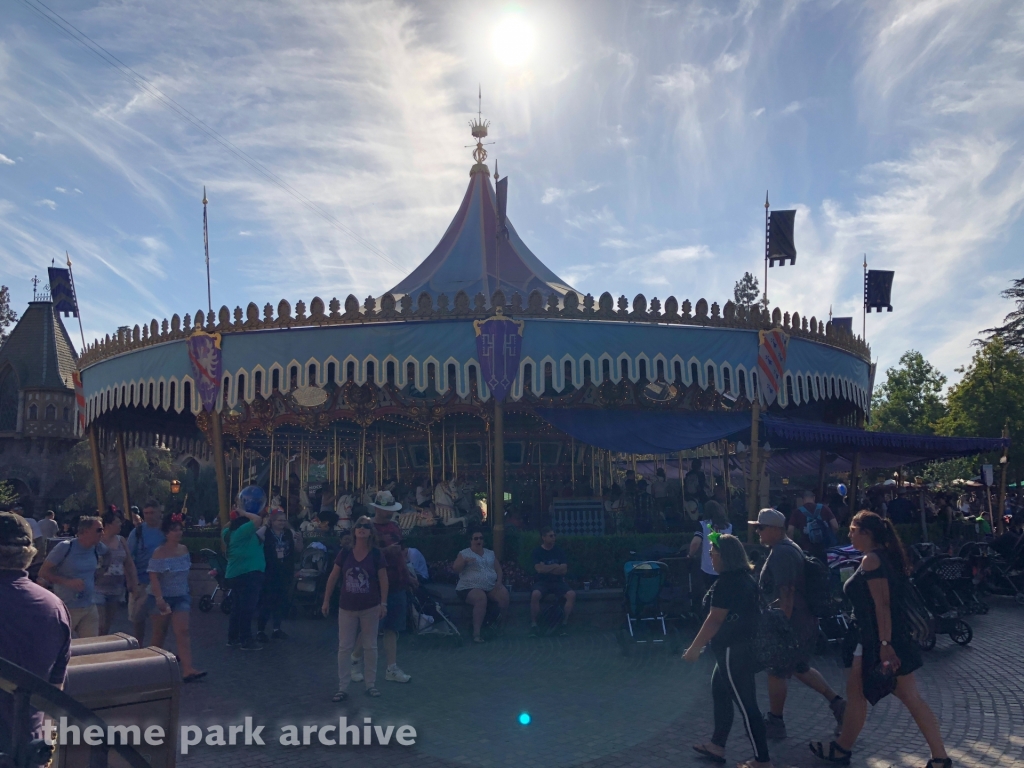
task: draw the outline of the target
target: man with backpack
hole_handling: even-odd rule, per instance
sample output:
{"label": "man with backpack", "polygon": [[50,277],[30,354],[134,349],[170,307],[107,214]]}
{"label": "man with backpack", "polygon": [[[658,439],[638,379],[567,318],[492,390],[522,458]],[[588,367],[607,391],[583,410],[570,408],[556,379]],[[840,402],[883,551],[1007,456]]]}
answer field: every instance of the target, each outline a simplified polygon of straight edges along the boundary
{"label": "man with backpack", "polygon": [[827,603],[827,568],[819,561],[806,557],[803,551],[786,533],[786,518],[777,509],[761,509],[756,525],[761,544],[771,549],[760,571],[759,586],[764,603],[782,610],[789,619],[800,642],[800,653],[789,667],[782,669],[768,668],[769,711],[765,717],[768,739],[786,739],[786,731],[783,714],[788,689],[788,678],[794,677],[823,696],[828,702],[837,723],[841,725],[846,703],[828,684],[820,673],[809,665],[817,643],[818,619],[814,609],[822,610]]}
{"label": "man with backpack", "polygon": [[103,526],[101,518],[93,516],[82,516],[78,521],[76,538],[69,541],[63,541],[53,548],[44,561],[39,574],[40,578],[53,584],[56,595],[62,599],[68,609],[72,631],[80,638],[98,636],[99,618],[95,593],[95,576],[100,564],[100,557],[107,553],[107,548],[101,541]]}
{"label": "man with backpack", "polygon": [[812,489],[803,492],[802,503],[792,514],[789,522],[788,535],[812,556],[827,564],[827,549],[837,544],[838,523],[832,510],[826,505],[816,502],[816,494]]}

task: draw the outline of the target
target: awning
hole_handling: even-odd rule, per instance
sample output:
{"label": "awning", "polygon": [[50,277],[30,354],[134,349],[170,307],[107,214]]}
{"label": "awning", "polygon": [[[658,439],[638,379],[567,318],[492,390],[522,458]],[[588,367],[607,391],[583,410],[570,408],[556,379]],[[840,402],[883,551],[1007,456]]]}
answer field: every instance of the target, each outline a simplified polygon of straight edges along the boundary
{"label": "awning", "polygon": [[895,454],[910,460],[973,455],[1002,449],[1010,444],[1009,438],[951,437],[928,436],[896,433],[874,432],[856,428],[836,426],[770,415],[764,415],[761,424],[762,440],[768,441],[773,449],[788,448],[812,448],[834,452],[849,458],[857,451],[884,454]]}
{"label": "awning", "polygon": [[611,451],[638,454],[662,454],[692,449],[726,438],[732,439],[750,433],[750,413],[714,412],[667,412],[540,408],[535,413],[558,429],[587,444]]}

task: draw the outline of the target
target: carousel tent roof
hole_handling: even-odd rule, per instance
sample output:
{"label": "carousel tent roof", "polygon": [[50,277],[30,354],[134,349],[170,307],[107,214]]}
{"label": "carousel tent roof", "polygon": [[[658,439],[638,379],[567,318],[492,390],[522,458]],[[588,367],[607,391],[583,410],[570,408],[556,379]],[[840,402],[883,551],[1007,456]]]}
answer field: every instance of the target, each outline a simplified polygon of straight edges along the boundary
{"label": "carousel tent roof", "polygon": [[499,244],[496,240],[496,209],[495,194],[486,165],[481,163],[473,167],[468,188],[458,211],[438,245],[416,269],[389,292],[397,298],[407,294],[416,297],[425,292],[435,299],[442,292],[451,299],[462,289],[471,299],[479,292],[489,299],[499,287],[510,298],[515,291],[525,297],[535,289],[544,294],[557,293],[560,297],[572,289],[535,256],[519,237],[511,222],[507,222],[508,238]]}

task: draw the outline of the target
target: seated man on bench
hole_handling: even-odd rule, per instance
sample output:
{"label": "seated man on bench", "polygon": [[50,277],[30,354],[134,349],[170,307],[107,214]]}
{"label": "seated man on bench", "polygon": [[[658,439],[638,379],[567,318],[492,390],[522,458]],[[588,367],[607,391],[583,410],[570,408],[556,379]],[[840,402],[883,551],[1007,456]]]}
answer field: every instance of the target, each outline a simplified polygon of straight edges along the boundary
{"label": "seated man on bench", "polygon": [[568,569],[566,556],[563,550],[555,545],[556,535],[551,526],[545,526],[541,532],[541,544],[532,552],[532,559],[537,577],[533,587],[531,598],[531,621],[530,636],[537,636],[540,631],[537,624],[541,601],[548,594],[553,594],[560,600],[565,599],[563,619],[557,633],[563,636],[567,634],[567,624],[574,605],[576,593],[568,587],[565,578]]}

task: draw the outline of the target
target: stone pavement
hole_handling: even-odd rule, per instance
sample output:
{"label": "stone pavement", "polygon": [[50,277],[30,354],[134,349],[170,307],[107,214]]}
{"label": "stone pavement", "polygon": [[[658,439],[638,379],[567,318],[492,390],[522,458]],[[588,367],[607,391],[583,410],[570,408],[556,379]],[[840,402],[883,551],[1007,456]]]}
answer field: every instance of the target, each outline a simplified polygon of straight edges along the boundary
{"label": "stone pavement", "polygon": [[[195,746],[177,764],[191,768],[234,766],[427,766],[462,767],[535,766],[544,768],[709,765],[694,758],[690,745],[711,735],[710,657],[689,666],[663,648],[622,657],[612,632],[580,632],[564,638],[533,639],[511,633],[491,643],[458,648],[402,637],[399,649],[399,664],[414,677],[409,685],[383,682],[383,653],[379,662],[381,697],[373,700],[362,695],[362,684],[352,684],[348,703],[330,703],[336,681],[336,623],[326,620],[296,619],[285,624],[291,639],[272,642],[263,652],[243,652],[225,647],[227,617],[216,610],[208,615],[193,611],[193,642],[198,667],[210,671],[207,681],[182,687],[181,723],[201,725],[241,723],[246,714],[265,727],[266,747]],[[917,676],[923,693],[937,714],[956,766],[984,767],[1024,765],[1024,609],[997,602],[989,615],[969,618],[976,632],[972,645],[961,649],[942,635]],[[924,766],[926,746],[908,714],[893,696],[873,708],[855,754],[854,765],[876,768]],[[414,725],[418,737],[415,746],[323,746],[281,747],[277,742],[279,724],[335,724],[341,715],[358,724],[369,716],[375,725]],[[806,746],[808,739],[828,739],[834,722],[823,700],[794,681],[787,707],[788,741],[771,745],[775,766],[816,766]],[[729,766],[752,755],[738,716],[728,749]],[[815,665],[841,692],[843,675],[835,657],[818,657]],[[758,681],[762,708],[767,708],[763,675]],[[528,711],[533,721],[524,727],[517,718]]]}

